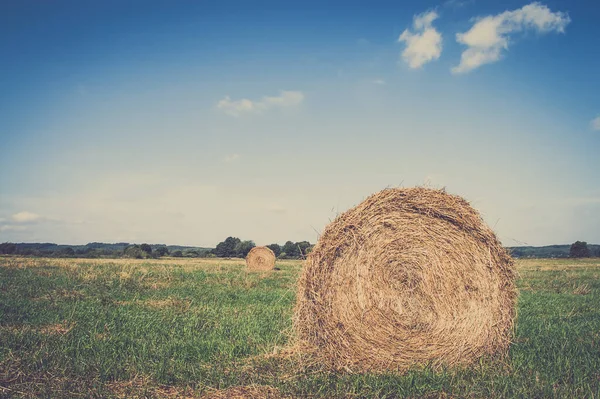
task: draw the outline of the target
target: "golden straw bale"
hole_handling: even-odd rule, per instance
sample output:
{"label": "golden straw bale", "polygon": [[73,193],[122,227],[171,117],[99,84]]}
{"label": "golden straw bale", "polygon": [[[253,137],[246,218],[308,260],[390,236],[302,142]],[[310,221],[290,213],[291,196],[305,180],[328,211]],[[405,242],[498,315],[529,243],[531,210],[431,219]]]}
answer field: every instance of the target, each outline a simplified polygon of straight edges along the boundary
{"label": "golden straw bale", "polygon": [[433,367],[466,365],[487,354],[505,354],[511,341],[515,317],[516,287],[513,261],[492,231],[465,199],[443,191],[419,187],[386,189],[367,198],[364,202],[340,215],[327,226],[305,263],[299,282],[294,324],[299,346],[312,353],[327,367],[352,371],[404,371],[413,366],[429,365]]}
{"label": "golden straw bale", "polygon": [[246,263],[248,270],[255,271],[266,271],[273,270],[275,266],[275,255],[271,249],[267,247],[253,247],[250,251],[246,257]]}

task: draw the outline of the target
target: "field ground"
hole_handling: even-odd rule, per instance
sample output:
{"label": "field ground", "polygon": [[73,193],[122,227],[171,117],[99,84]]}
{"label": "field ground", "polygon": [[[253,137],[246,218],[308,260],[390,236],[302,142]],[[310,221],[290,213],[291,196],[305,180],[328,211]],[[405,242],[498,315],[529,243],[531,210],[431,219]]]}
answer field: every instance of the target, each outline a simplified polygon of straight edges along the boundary
{"label": "field ground", "polygon": [[39,397],[55,398],[96,397],[108,398],[143,397],[161,398],[219,396],[218,389],[240,386],[263,385],[262,394],[296,397],[333,398],[457,397],[480,398],[522,397],[600,398],[600,259],[578,260],[523,260],[518,262],[520,294],[516,337],[506,361],[486,360],[469,369],[432,372],[427,369],[415,370],[402,376],[393,375],[330,373],[313,366],[300,368],[291,360],[261,356],[286,345],[291,335],[291,319],[295,297],[295,284],[302,264],[292,261],[278,262],[279,270],[266,275],[246,272],[242,260],[199,259],[121,260],[52,259],[0,257],[0,398]]}

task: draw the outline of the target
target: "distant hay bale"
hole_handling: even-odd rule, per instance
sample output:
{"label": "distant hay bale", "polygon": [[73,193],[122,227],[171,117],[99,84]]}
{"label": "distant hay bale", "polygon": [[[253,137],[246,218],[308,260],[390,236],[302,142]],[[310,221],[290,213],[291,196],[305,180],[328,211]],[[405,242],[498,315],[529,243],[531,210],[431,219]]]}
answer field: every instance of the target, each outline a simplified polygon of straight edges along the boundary
{"label": "distant hay bale", "polygon": [[376,193],[357,206],[338,216],[325,230],[307,259],[299,282],[294,327],[301,347],[312,352],[327,367],[352,371],[405,371],[412,366],[429,365],[433,367],[466,365],[487,354],[504,354],[508,350],[513,331],[516,295],[514,263],[491,230],[466,200],[443,191],[423,188],[393,188]]}
{"label": "distant hay bale", "polygon": [[275,265],[275,255],[271,249],[267,247],[255,247],[251,249],[246,258],[246,262],[248,270],[255,271],[266,271],[273,270]]}

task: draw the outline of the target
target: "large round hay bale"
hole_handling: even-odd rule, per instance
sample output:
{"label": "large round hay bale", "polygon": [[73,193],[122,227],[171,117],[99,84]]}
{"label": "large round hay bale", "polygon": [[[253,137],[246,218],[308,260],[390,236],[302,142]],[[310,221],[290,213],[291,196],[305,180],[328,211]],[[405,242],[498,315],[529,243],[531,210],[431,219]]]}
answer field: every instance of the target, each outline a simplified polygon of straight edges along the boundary
{"label": "large round hay bale", "polygon": [[310,350],[328,367],[353,371],[404,371],[412,366],[429,365],[435,368],[442,366],[466,365],[486,354],[504,354],[509,346],[513,330],[516,297],[514,265],[512,260],[491,229],[485,225],[479,214],[463,198],[448,194],[444,191],[424,188],[393,188],[376,193],[357,206],[338,216],[324,231],[305,263],[299,286],[294,325],[301,346]]}
{"label": "large round hay bale", "polygon": [[255,247],[251,249],[246,258],[246,262],[248,270],[257,271],[264,271],[273,270],[275,265],[275,255],[271,249],[267,247]]}

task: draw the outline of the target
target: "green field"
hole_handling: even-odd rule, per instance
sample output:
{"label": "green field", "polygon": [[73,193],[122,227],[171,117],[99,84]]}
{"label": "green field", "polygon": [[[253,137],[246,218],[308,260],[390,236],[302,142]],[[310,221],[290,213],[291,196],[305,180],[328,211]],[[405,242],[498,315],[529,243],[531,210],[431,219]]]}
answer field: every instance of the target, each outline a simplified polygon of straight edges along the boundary
{"label": "green field", "polygon": [[295,284],[301,268],[301,262],[287,261],[278,263],[279,270],[266,275],[247,273],[241,260],[199,259],[117,260],[46,259],[0,257],[0,398],[39,397],[55,398],[122,397],[188,398],[214,394],[216,390],[235,386],[262,385],[276,388],[283,396],[321,398],[465,397],[469,398],[522,397],[600,398],[600,259],[578,260],[524,260],[518,262],[520,294],[516,337],[506,361],[487,359],[470,369],[433,372],[427,369],[415,370],[403,375],[356,375],[326,372],[315,365],[299,367],[297,359],[263,356],[287,345],[292,336],[291,319],[295,297]]}

